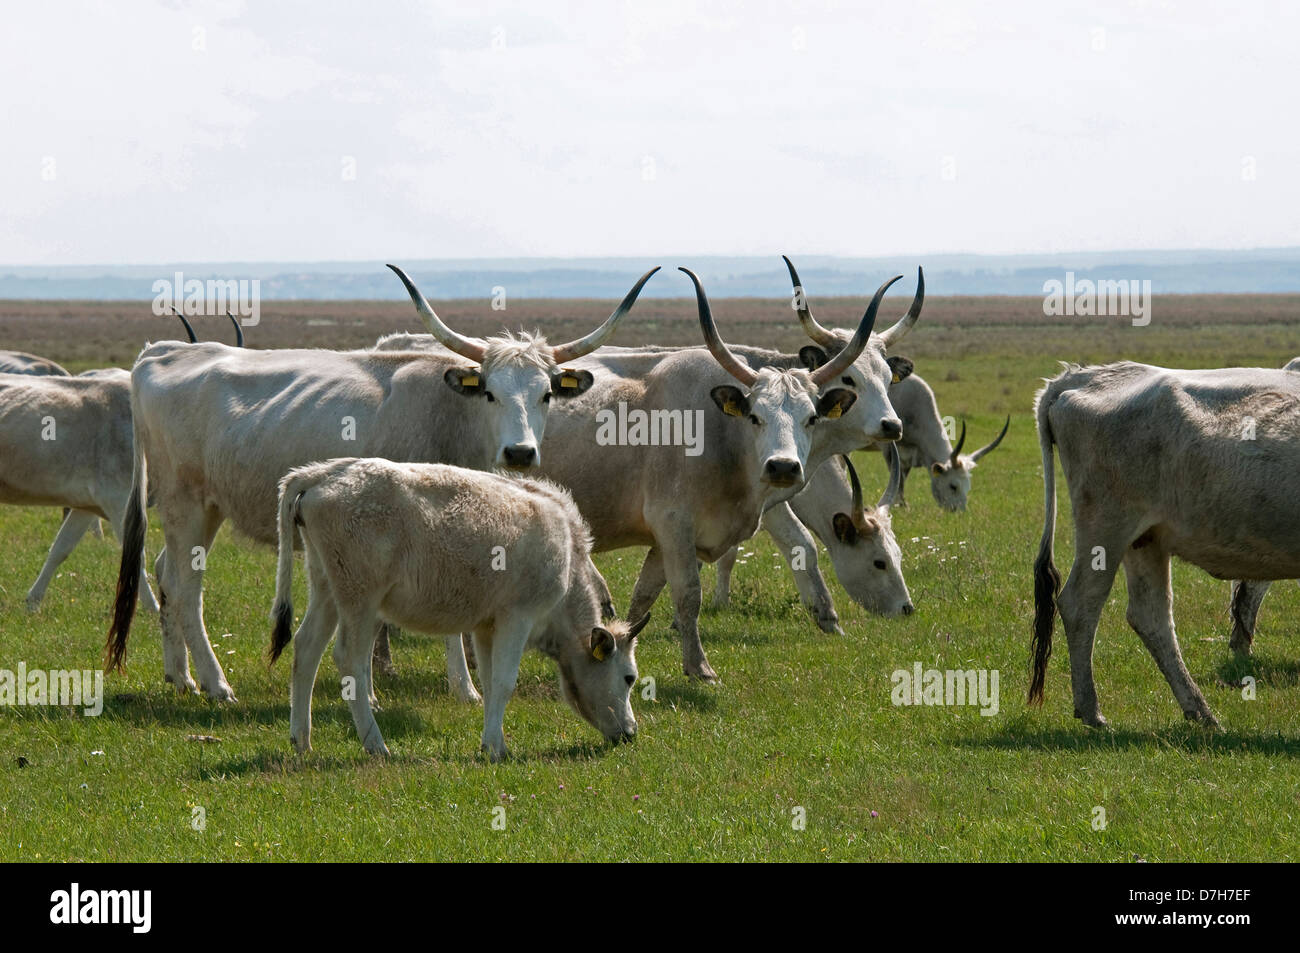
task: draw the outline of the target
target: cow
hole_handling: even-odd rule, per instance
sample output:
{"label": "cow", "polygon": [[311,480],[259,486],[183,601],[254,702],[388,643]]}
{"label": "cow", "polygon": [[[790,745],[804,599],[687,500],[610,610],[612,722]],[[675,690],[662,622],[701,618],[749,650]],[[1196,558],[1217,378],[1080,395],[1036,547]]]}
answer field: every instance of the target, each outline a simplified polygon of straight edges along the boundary
{"label": "cow", "polygon": [[[1174,629],[1169,560],[1175,555],[1222,579],[1300,578],[1300,512],[1295,508],[1293,482],[1300,463],[1300,377],[1288,371],[1253,368],[1178,370],[1124,362],[1101,366],[1068,365],[1038,393],[1035,410],[1044,474],[1045,514],[1043,534],[1034,566],[1035,615],[1031,645],[1032,673],[1028,702],[1041,705],[1057,610],[1068,642],[1075,716],[1091,727],[1106,725],[1098,703],[1092,669],[1092,651],[1099,617],[1121,562],[1127,576],[1128,620],[1160,667],[1186,717],[1212,727],[1219,724],[1184,664]],[[1052,558],[1056,507],[1054,448],[1059,448],[1075,521],[1075,560],[1063,588]]]}
{"label": "cow", "polygon": [[[132,428],[129,372],[111,368],[96,377],[17,374],[0,374],[0,504],[65,507],[65,517],[38,576],[26,595],[27,608],[37,610],[56,571],[86,533],[102,518],[108,520],[119,540],[125,541],[123,521],[132,485]],[[159,608],[142,570],[135,581],[142,586],[145,608],[156,613]]]}
{"label": "cow", "polygon": [[[890,510],[898,495],[901,476],[899,457],[893,445],[887,445],[884,452],[892,473],[889,484],[875,507],[865,507],[858,475],[847,455],[820,466],[799,493],[764,513],[761,526],[773,537],[791,569],[803,601],[824,631],[842,634],[832,599],[817,565],[818,539],[827,549],[839,581],[855,602],[872,612],[889,617],[913,614],[914,608],[902,573],[901,552],[893,532]],[[715,609],[729,604],[731,575],[739,552],[735,546],[717,561],[717,578],[712,604]]]}
{"label": "cow", "polygon": [[65,368],[53,361],[23,352],[13,351],[0,351],[0,373],[11,374],[23,374],[35,376],[54,376],[65,377],[72,376]]}
{"label": "cow", "polygon": [[[245,536],[268,545],[276,545],[277,486],[289,469],[345,455],[378,456],[397,461],[450,463],[475,468],[535,469],[541,462],[541,440],[554,397],[560,406],[592,387],[593,373],[568,366],[608,340],[656,269],[644,274],[603,325],[581,338],[555,347],[539,334],[505,334],[482,340],[465,337],[444,324],[405,272],[393,265],[423,322],[448,353],[237,349],[214,343],[152,345],[141,352],[131,373],[135,440],[134,479],[125,526],[130,553],[124,554],[105,657],[109,669],[121,667],[129,635],[146,523],[145,494],[154,493],[165,540],[165,559],[158,561],[165,679],[182,692],[201,690],[216,700],[236,700],[208,640],[201,611],[203,570],[218,529],[227,519]],[[200,683],[190,677],[188,657],[193,656]]]}
{"label": "cow", "polygon": [[[763,512],[797,493],[806,477],[831,456],[860,449],[874,440],[896,441],[902,428],[886,397],[889,380],[910,370],[910,361],[885,355],[918,321],[924,298],[923,271],[909,311],[894,325],[876,336],[871,333],[883,294],[898,278],[886,282],[876,293],[856,329],[836,332],[843,346],[811,371],[807,356],[725,345],[718,335],[703,288],[689,269],[681,269],[693,280],[705,348],[606,348],[577,364],[599,374],[598,385],[556,411],[547,432],[548,458],[541,472],[570,490],[593,530],[596,552],[638,545],[650,546],[628,618],[640,618],[667,584],[673,592],[675,624],[683,645],[683,669],[688,677],[712,682],[717,677],[706,657],[698,634],[700,587],[697,557],[711,562],[756,532]],[[604,440],[596,419],[623,407],[670,425],[700,420],[699,455],[686,455],[680,445],[625,446]],[[427,336],[387,339],[389,346],[432,347]],[[449,656],[464,654],[459,642],[447,641]],[[752,389],[748,396],[733,385],[737,381]]]}
{"label": "cow", "polygon": [[[296,635],[291,691],[291,742],[300,753],[310,750],[312,689],[324,649],[337,624],[334,657],[340,673],[355,687],[367,685],[379,618],[412,630],[441,635],[471,630],[485,694],[482,746],[494,763],[508,756],[502,722],[526,647],[536,649],[557,663],[563,697],[574,710],[612,742],[630,740],[637,731],[629,694],[637,679],[635,640],[649,616],[634,625],[601,619],[599,595],[604,589],[590,557],[591,534],[568,493],[550,482],[434,464],[396,463],[380,459],[338,459],[291,470],[280,483],[278,511],[278,562],[270,660],[276,660],[292,637],[291,581],[295,526],[301,536],[309,587],[307,607]],[[389,755],[367,696],[358,690],[351,693],[351,713],[364,749],[372,755]]]}

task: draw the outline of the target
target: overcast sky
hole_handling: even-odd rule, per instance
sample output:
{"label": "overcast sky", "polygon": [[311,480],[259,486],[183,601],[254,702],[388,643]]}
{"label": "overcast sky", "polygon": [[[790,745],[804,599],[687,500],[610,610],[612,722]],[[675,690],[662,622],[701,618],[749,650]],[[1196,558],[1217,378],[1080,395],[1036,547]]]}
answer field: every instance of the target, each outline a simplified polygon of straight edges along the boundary
{"label": "overcast sky", "polygon": [[1018,253],[1127,248],[1243,248],[1300,244],[1300,131],[1295,43],[1300,33],[1300,3],[1164,2],[851,3],[847,2],[365,3],[65,3],[10,4],[0,36],[0,264],[52,264],[577,255]]}

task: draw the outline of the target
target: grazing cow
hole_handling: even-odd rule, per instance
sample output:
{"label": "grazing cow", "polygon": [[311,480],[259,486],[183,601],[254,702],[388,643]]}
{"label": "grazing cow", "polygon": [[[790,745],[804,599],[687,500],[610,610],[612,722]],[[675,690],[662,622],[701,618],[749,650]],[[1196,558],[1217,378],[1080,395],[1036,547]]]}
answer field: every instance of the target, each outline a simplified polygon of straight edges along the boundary
{"label": "grazing cow", "polygon": [[[1295,508],[1293,483],[1300,466],[1300,377],[1287,371],[1252,368],[1174,370],[1127,362],[1097,367],[1068,366],[1037,395],[1036,413],[1045,485],[1045,526],[1035,566],[1035,613],[1030,704],[1041,703],[1058,606],[1069,649],[1075,716],[1091,726],[1104,726],[1092,673],[1092,652],[1098,620],[1121,562],[1125,568],[1129,599],[1126,617],[1155,659],[1188,719],[1218,724],[1185,666],[1174,631],[1169,559],[1175,555],[1222,579],[1300,578],[1300,511]],[[1053,446],[1059,447],[1075,522],[1075,560],[1063,589],[1052,558],[1056,505]]]}
{"label": "grazing cow", "polygon": [[[64,507],[67,512],[39,575],[26,596],[28,609],[37,609],[57,569],[100,517],[108,520],[120,540],[124,540],[123,521],[132,485],[132,428],[129,372],[111,368],[96,376],[34,376],[27,374],[0,374],[0,504]],[[157,604],[142,569],[134,580],[143,586],[145,608],[157,612]]]}
{"label": "grazing cow", "polygon": [[[894,375],[908,372],[910,361],[885,357],[885,349],[900,340],[918,320],[925,294],[922,272],[909,313],[882,334],[870,334],[881,299],[896,278],[879,288],[856,330],[836,332],[844,341],[836,356],[810,372],[804,356],[724,345],[718,337],[704,291],[689,270],[694,285],[706,348],[607,348],[577,364],[598,374],[597,386],[555,411],[547,433],[548,457],[542,473],[570,489],[593,530],[596,552],[638,545],[650,546],[628,617],[637,618],[649,609],[666,584],[673,590],[675,623],[683,644],[683,669],[690,678],[716,679],[699,639],[700,584],[697,558],[712,561],[756,532],[763,512],[797,493],[808,473],[835,454],[859,450],[873,440],[897,440],[902,426],[889,404],[886,388]],[[654,441],[621,440],[598,421],[618,416],[648,420]],[[386,346],[431,347],[427,336],[387,340]],[[694,448],[672,442],[698,419]],[[463,654],[459,644],[448,641],[449,656]],[[752,388],[744,395],[729,380]]]}
{"label": "grazing cow", "polygon": [[[885,616],[910,615],[914,610],[901,568],[901,552],[892,529],[890,507],[896,502],[901,476],[899,457],[892,444],[884,449],[891,473],[890,483],[875,507],[865,507],[857,473],[847,456],[824,463],[801,490],[787,501],[768,510],[762,517],[762,526],[774,539],[792,571],[802,599],[824,631],[841,633],[833,600],[817,566],[817,539],[826,547],[839,580],[852,599],[870,611]],[[731,574],[738,554],[735,546],[719,560],[713,606],[720,609],[729,603]]]}
{"label": "grazing cow", "polygon": [[13,374],[23,374],[37,376],[56,376],[65,377],[72,375],[60,365],[50,360],[23,352],[11,351],[0,351],[0,373]]}
{"label": "grazing cow", "polygon": [[[590,557],[591,536],[569,494],[551,483],[434,464],[395,463],[379,459],[338,459],[293,470],[281,481],[278,514],[279,555],[271,659],[276,659],[290,639],[294,526],[301,532],[309,585],[308,605],[296,635],[291,692],[291,740],[299,751],[310,750],[311,696],[321,656],[337,623],[335,662],[354,687],[368,685],[377,623],[381,617],[406,629],[437,634],[471,631],[485,694],[482,746],[494,762],[507,756],[502,722],[525,648],[532,647],[557,662],[564,700],[612,743],[629,739],[637,732],[629,694],[637,679],[635,639],[649,617],[630,628],[623,622],[602,623],[599,600],[603,587]],[[351,694],[352,717],[366,752],[389,754],[364,691]]]}
{"label": "grazing cow", "polygon": [[204,565],[219,526],[228,518],[244,536],[275,546],[278,482],[287,471],[319,460],[358,454],[402,461],[451,463],[481,469],[498,466],[525,470],[541,463],[540,443],[554,396],[563,405],[592,386],[593,373],[565,366],[603,344],[629,310],[653,271],[642,277],[602,326],[578,340],[552,347],[539,335],[503,335],[483,341],[464,337],[445,325],[406,275],[395,267],[425,325],[451,353],[305,350],[241,350],[218,344],[154,345],[143,350],[132,372],[136,473],[125,527],[131,553],[124,555],[106,663],[117,668],[123,659],[133,613],[138,564],[146,525],[145,490],[156,498],[168,556],[161,562],[162,626],[165,678],[181,691],[195,690],[187,658],[192,654],[203,691],[218,699],[235,700],[203,628],[201,593]]}

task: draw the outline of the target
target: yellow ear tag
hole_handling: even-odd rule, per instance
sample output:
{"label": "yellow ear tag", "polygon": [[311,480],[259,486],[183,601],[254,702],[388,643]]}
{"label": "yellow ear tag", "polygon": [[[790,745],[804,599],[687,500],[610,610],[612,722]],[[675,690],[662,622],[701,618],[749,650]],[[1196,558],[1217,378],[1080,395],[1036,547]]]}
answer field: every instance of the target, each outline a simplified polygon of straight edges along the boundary
{"label": "yellow ear tag", "polygon": [[576,388],[579,384],[578,378],[568,375],[563,375],[560,380],[560,386],[563,388]]}
{"label": "yellow ear tag", "polygon": [[892,383],[897,383],[901,381],[901,377],[895,372],[892,377]]}
{"label": "yellow ear tag", "polygon": [[463,387],[475,387],[479,385],[480,379],[476,374],[472,376],[463,376],[460,382]]}
{"label": "yellow ear tag", "polygon": [[835,419],[840,417],[843,412],[841,405],[837,403],[824,416],[829,419]]}
{"label": "yellow ear tag", "polygon": [[602,644],[598,643],[594,643],[592,649],[592,655],[599,661],[604,661],[606,657],[606,653]]}
{"label": "yellow ear tag", "polygon": [[741,410],[737,403],[733,401],[726,401],[723,406],[724,413],[731,416],[741,416]]}

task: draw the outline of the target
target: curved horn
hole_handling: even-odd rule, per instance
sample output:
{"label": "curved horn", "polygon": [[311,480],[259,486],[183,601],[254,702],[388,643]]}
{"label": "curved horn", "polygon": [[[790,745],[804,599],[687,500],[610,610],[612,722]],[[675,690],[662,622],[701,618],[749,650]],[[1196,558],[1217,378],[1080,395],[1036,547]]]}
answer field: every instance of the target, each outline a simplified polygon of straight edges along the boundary
{"label": "curved horn", "polygon": [[630,626],[627,633],[629,639],[635,639],[646,626],[650,620],[651,612],[647,611],[639,620]]}
{"label": "curved horn", "polygon": [[171,309],[174,315],[179,318],[185,328],[190,343],[197,343],[197,339],[194,330],[183,314],[173,306]]}
{"label": "curved horn", "polygon": [[896,444],[892,442],[886,445],[885,453],[890,472],[890,482],[877,505],[875,509],[887,511],[894,503],[900,491],[902,483],[901,460]]}
{"label": "curved horn", "polygon": [[829,349],[838,347],[838,341],[832,332],[819,324],[812,314],[803,285],[794,266],[788,257],[783,255],[792,281],[795,302],[801,324],[812,341],[820,346]]}
{"label": "curved horn", "polygon": [[646,282],[661,268],[657,266],[642,276],[623,299],[619,306],[602,325],[587,335],[574,341],[553,348],[553,359],[558,365],[581,357],[597,349],[609,339],[618,324],[631,309]]}
{"label": "curved horn", "polygon": [[399,267],[389,264],[388,266],[402,281],[421,318],[431,334],[444,346],[456,353],[476,362],[482,362],[487,348],[483,343],[459,334],[444,324],[415,285]]}
{"label": "curved horn", "polygon": [[978,461],[981,457],[995,449],[1000,443],[1008,431],[1010,418],[1008,414],[1006,422],[1000,434],[990,443],[972,454],[972,461]]}
{"label": "curved horn", "polygon": [[957,443],[953,448],[950,454],[950,465],[956,465],[959,456],[963,447],[966,436],[966,424],[963,419],[959,438]]}
{"label": "curved horn", "polygon": [[922,267],[918,267],[918,282],[913,301],[906,315],[890,328],[879,334],[879,338],[886,349],[896,344],[910,331],[917,321],[922,309],[924,297],[924,280]]}
{"label": "curved horn", "polygon": [[696,292],[700,324],[707,348],[723,369],[747,387],[751,387],[756,382],[757,374],[732,354],[718,334],[705,293],[696,275],[684,266],[678,269],[687,274],[694,284]]}
{"label": "curved horn", "polygon": [[244,348],[244,338],[241,326],[238,321],[228,309],[225,315],[231,320],[236,332],[236,347]]}
{"label": "curved horn", "polygon": [[858,358],[870,338],[880,304],[888,288],[903,277],[899,275],[882,284],[873,297],[853,337],[843,349],[826,363],[811,374],[812,380],[819,388],[840,375]]}
{"label": "curved horn", "polygon": [[852,495],[852,514],[860,513],[864,508],[861,485],[855,469],[852,464],[849,455],[841,455],[841,459],[846,467],[851,487]]}

